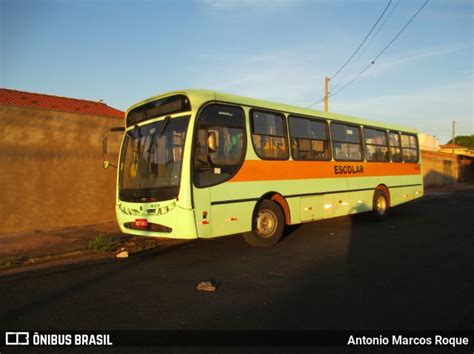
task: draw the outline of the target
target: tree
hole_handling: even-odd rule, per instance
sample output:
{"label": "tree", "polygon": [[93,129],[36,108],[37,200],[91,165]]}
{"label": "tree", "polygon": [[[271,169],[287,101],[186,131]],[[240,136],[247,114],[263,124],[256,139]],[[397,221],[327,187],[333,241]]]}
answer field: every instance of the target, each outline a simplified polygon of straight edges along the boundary
{"label": "tree", "polygon": [[[474,135],[467,135],[463,136],[459,136],[455,137],[455,144],[458,145],[466,147],[474,150]],[[452,142],[452,138],[450,141],[446,144],[451,144]]]}

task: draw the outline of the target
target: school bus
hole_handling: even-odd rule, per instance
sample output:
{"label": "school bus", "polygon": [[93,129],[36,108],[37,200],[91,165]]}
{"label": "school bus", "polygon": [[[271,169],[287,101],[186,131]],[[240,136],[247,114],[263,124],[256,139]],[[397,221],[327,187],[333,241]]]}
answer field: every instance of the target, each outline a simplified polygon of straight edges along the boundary
{"label": "school bus", "polygon": [[116,207],[116,216],[122,232],[129,234],[183,239],[206,238],[242,233],[246,241],[255,246],[271,246],[281,239],[285,226],[363,212],[371,212],[376,219],[383,219],[390,208],[423,196],[423,182],[420,165],[420,153],[417,133],[414,129],[331,113],[206,90],[183,90],[152,97],[132,106],[125,114],[125,127],[114,129],[124,131],[118,163]]}

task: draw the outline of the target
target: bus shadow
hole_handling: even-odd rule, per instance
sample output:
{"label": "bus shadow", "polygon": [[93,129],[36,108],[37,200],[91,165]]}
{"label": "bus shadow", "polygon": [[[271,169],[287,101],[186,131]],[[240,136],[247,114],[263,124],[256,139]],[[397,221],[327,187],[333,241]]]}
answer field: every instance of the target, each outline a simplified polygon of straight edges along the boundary
{"label": "bus shadow", "polygon": [[[366,213],[302,224],[286,232],[284,241],[269,249],[258,250],[258,266],[248,282],[243,284],[242,291],[254,282],[259,285],[251,291],[255,302],[243,308],[228,307],[229,314],[220,314],[220,318],[226,318],[225,327],[230,329],[273,330],[366,330],[473,329],[472,306],[465,307],[473,293],[474,282],[468,283],[459,268],[471,264],[468,255],[461,255],[460,259],[449,265],[449,249],[442,249],[446,239],[444,231],[437,226],[426,232],[427,227],[441,208],[440,202],[418,200],[392,209],[386,220],[380,222],[371,220],[370,214]],[[452,267],[457,275],[446,278],[446,267]],[[447,216],[454,219],[457,211],[451,210]],[[439,256],[443,251],[448,252],[445,260]],[[212,318],[206,323],[215,323],[216,318]],[[277,297],[268,297],[272,293],[276,293]],[[240,286],[233,284],[237,292]],[[440,277],[444,280],[441,286]]]}

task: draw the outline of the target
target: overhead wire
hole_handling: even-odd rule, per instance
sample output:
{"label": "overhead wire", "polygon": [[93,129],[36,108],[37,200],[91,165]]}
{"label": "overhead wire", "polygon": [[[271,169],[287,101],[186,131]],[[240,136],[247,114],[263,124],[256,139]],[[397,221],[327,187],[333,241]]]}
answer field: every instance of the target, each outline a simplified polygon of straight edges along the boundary
{"label": "overhead wire", "polygon": [[[375,38],[391,16],[394,11],[397,7],[401,0],[397,0],[397,1],[383,21],[374,34],[369,40],[365,46],[362,49],[359,54],[353,62],[357,62],[365,52]],[[332,85],[332,89],[335,90],[344,80],[348,75],[351,71],[352,70],[347,70],[343,76],[339,79],[337,83]]]}
{"label": "overhead wire", "polygon": [[[335,91],[335,92],[328,95],[330,97],[334,96],[341,92],[349,86],[368,70],[383,54],[393,43],[401,34],[416,17],[427,4],[430,0],[426,0],[423,4],[407,22],[392,39],[377,55],[374,59],[365,66],[363,70],[359,72],[356,76],[347,83],[340,89]],[[307,107],[314,106],[324,101],[324,97],[322,99],[315,103]]]}
{"label": "overhead wire", "polygon": [[357,53],[373,31],[389,7],[392,1],[393,0],[389,0],[381,15],[379,17],[368,33],[363,40],[359,45],[357,48],[345,63],[338,69],[336,73],[331,76],[331,80],[337,76],[346,66],[352,59]]}

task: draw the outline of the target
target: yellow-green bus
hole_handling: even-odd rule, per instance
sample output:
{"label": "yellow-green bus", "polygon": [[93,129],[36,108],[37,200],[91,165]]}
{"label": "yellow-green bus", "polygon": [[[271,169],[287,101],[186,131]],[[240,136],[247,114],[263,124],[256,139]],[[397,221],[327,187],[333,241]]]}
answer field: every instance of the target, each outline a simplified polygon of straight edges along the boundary
{"label": "yellow-green bus", "polygon": [[389,208],[423,196],[423,187],[417,131],[408,128],[282,104],[205,90],[183,90],[152,97],[133,106],[125,114],[125,131],[118,162],[116,216],[122,232],[129,234],[183,239],[210,238],[233,234],[242,233],[246,241],[255,246],[271,246],[281,239],[285,226],[362,212],[372,212],[376,218],[383,219]]}

